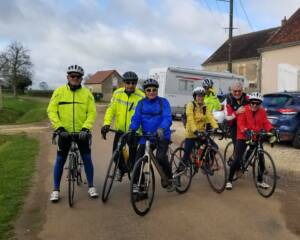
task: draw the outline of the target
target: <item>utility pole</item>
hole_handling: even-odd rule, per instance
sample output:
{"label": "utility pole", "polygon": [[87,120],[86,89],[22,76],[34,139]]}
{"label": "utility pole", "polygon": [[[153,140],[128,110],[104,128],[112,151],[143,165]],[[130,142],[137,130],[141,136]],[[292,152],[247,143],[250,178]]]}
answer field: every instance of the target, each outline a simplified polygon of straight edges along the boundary
{"label": "utility pole", "polygon": [[229,3],[229,28],[225,28],[225,29],[229,29],[228,48],[228,59],[227,70],[230,72],[232,72],[232,43],[233,29],[233,0],[216,0],[219,1],[225,2]]}
{"label": "utility pole", "polygon": [[229,31],[228,48],[228,65],[227,70],[232,73],[232,44],[233,22],[233,0],[230,0],[230,7],[229,24]]}

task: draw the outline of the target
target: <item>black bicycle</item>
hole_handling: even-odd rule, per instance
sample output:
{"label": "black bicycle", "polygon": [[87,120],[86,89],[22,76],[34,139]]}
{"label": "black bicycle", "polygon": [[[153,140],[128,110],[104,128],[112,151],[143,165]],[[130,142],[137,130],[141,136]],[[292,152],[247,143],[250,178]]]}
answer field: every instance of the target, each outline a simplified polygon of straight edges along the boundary
{"label": "black bicycle", "polygon": [[[125,172],[127,172],[129,180],[130,180],[130,172],[132,168],[132,164],[129,157],[129,148],[127,144],[128,137],[129,133],[127,132],[122,135],[119,140],[118,143],[116,150],[114,151],[108,166],[107,173],[105,178],[103,187],[102,192],[102,200],[104,203],[107,201],[111,191],[113,183],[115,180],[116,172],[118,168],[119,164],[123,164]],[[119,131],[111,129],[109,131],[117,133]],[[123,161],[122,163],[120,162]]]}
{"label": "black bicycle", "polygon": [[224,160],[222,155],[215,145],[213,140],[211,137],[212,132],[208,131],[202,133],[204,137],[199,137],[196,142],[194,148],[193,148],[190,156],[193,172],[193,176],[201,170],[201,172],[206,175],[208,181],[211,187],[215,192],[220,193],[224,191],[226,183],[227,177],[227,171]]}
{"label": "black bicycle", "polygon": [[[276,186],[278,175],[277,177],[276,168],[274,162],[271,156],[268,152],[263,149],[263,144],[271,137],[276,137],[278,143],[279,141],[279,135],[278,130],[275,135],[271,133],[267,133],[263,130],[260,132],[253,132],[250,140],[246,142],[248,146],[242,158],[241,165],[240,169],[236,172],[234,176],[233,181],[235,181],[242,176],[248,171],[249,166],[252,167],[252,171],[253,179],[255,186],[260,195],[264,197],[270,197],[274,193]],[[273,144],[270,146],[273,147]]]}
{"label": "black bicycle", "polygon": [[[67,176],[68,186],[68,202],[70,207],[73,207],[74,203],[75,187],[75,182],[77,186],[79,186],[83,183],[82,176],[81,172],[82,174],[83,162],[76,141],[77,141],[79,137],[79,133],[75,132],[71,132],[73,133],[69,133],[69,137],[71,140],[71,144],[67,159],[68,159],[68,167],[64,168],[68,170]],[[58,135],[59,138],[59,134],[55,132],[54,134],[53,132],[53,143],[56,144],[56,139]],[[88,137],[90,143],[88,144],[91,144],[91,135],[90,133]]]}
{"label": "black bicycle", "polygon": [[[157,142],[157,138],[156,134],[146,134],[141,137],[145,137],[146,139],[144,156],[138,159],[134,165],[130,184],[131,202],[134,210],[138,215],[143,216],[148,213],[152,205],[154,197],[155,189],[155,177],[153,167],[154,165],[158,172],[161,177],[161,183],[164,188],[169,184],[169,180],[162,169],[155,156],[153,152],[154,148],[150,140]],[[171,160],[172,164],[173,179],[176,184],[176,191],[179,193],[183,193],[187,191],[190,186],[191,182],[192,174],[192,170],[190,165],[182,165],[180,171],[177,167],[181,164],[178,163],[181,161],[178,152],[175,151],[172,155],[173,156]]]}

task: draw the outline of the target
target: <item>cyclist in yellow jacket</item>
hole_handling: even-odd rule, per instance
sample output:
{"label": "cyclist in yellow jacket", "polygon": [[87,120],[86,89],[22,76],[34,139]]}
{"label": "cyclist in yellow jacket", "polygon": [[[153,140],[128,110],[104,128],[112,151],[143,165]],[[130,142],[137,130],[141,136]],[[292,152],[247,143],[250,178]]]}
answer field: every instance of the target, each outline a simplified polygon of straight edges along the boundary
{"label": "cyclist in yellow jacket", "polygon": [[205,90],[205,94],[204,101],[205,105],[206,105],[209,112],[213,112],[215,110],[217,111],[221,109],[221,105],[219,100],[218,99],[215,89],[213,87],[213,82],[212,80],[207,78],[208,79],[204,79],[202,86]]}
{"label": "cyclist in yellow jacket", "polygon": [[204,103],[205,89],[202,87],[196,87],[193,91],[193,95],[194,101],[188,103],[186,107],[186,117],[187,119],[185,133],[185,142],[184,147],[185,151],[184,152],[183,161],[187,163],[192,150],[197,139],[202,139],[203,133],[206,129],[207,124],[211,125],[212,129],[217,129],[218,125],[211,112],[209,111]]}
{"label": "cyclist in yellow jacket", "polygon": [[[102,138],[106,139],[106,135],[109,130],[111,125],[114,119],[114,128],[119,131],[115,135],[113,145],[113,151],[116,149],[119,138],[126,132],[128,132],[131,121],[132,116],[133,116],[138,102],[145,96],[144,92],[136,88],[138,77],[136,73],[130,71],[123,73],[123,79],[125,86],[116,90],[113,94],[110,104],[106,111],[104,118],[103,126],[101,129]],[[116,180],[121,181],[126,169],[122,160],[118,166],[116,174]],[[132,142],[134,143],[129,144],[129,161],[133,161],[135,158],[135,154],[137,146],[137,142]]]}
{"label": "cyclist in yellow jacket", "polygon": [[88,191],[90,197],[95,198],[99,196],[93,184],[94,171],[91,157],[90,140],[89,138],[90,132],[96,118],[96,108],[93,95],[91,93],[87,88],[81,86],[81,83],[84,72],[83,68],[78,65],[72,65],[68,67],[67,74],[68,83],[55,90],[49,103],[47,111],[50,120],[55,131],[59,134],[57,155],[54,168],[54,189],[51,195],[50,200],[53,202],[57,202],[60,197],[59,195],[60,183],[64,167],[71,144],[71,139],[68,133],[79,132],[79,137],[76,141],[83,161],[88,183],[89,190]]}

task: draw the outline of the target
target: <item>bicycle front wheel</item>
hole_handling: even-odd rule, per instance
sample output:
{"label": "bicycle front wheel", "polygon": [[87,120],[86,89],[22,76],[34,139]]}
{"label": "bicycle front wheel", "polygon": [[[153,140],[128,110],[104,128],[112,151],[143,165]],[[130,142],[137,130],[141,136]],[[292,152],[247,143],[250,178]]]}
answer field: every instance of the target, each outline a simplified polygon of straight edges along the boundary
{"label": "bicycle front wheel", "polygon": [[226,146],[224,152],[224,160],[227,164],[230,167],[233,161],[234,155],[234,146],[232,141],[230,141]]}
{"label": "bicycle front wheel", "polygon": [[69,205],[71,208],[74,204],[74,194],[75,190],[76,174],[77,169],[76,168],[76,164],[75,162],[76,160],[74,155],[70,155],[69,159],[68,174],[68,199]]}
{"label": "bicycle front wheel", "polygon": [[153,165],[149,166],[149,161],[147,157],[143,157],[138,160],[137,161],[134,166],[131,178],[130,186],[131,202],[134,210],[138,215],[143,216],[147,214],[151,207],[153,202],[155,190],[155,179],[154,172],[152,166]]}
{"label": "bicycle front wheel", "polygon": [[180,147],[179,147],[172,153],[171,158],[170,164],[172,169],[173,177],[177,178],[178,182],[177,186],[176,187],[176,191],[179,193],[185,193],[189,188],[191,184],[192,178],[192,167],[190,162],[186,163],[183,162],[184,149]]}
{"label": "bicycle front wheel", "polygon": [[274,162],[271,156],[268,152],[264,151],[258,154],[260,155],[256,155],[255,160],[253,166],[253,179],[258,192],[262,196],[266,198],[270,197],[274,192],[276,187],[277,180],[277,176],[276,169]]}
{"label": "bicycle front wheel", "polygon": [[105,202],[107,201],[113,184],[116,172],[117,167],[120,159],[120,153],[117,149],[113,154],[113,155],[110,161],[109,166],[107,170],[107,173],[105,178],[103,187],[102,192],[102,201]]}
{"label": "bicycle front wheel", "polygon": [[227,181],[227,169],[225,165],[225,162],[220,152],[218,151],[211,150],[207,153],[205,162],[203,163],[205,168],[206,175],[209,183],[211,187],[215,192],[220,193],[225,189],[226,179]]}

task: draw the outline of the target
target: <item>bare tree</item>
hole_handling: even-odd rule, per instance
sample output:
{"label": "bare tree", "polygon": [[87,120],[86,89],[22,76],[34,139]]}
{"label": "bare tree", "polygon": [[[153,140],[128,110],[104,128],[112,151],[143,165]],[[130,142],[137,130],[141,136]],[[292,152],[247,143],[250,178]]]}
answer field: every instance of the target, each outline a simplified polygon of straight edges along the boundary
{"label": "bare tree", "polygon": [[39,88],[42,90],[48,90],[49,88],[48,84],[46,83],[48,82],[43,81],[39,83]]}
{"label": "bare tree", "polygon": [[17,42],[12,42],[4,52],[2,52],[0,58],[3,60],[0,60],[3,64],[0,70],[4,78],[8,83],[8,85],[12,87],[14,96],[17,96],[17,89],[19,88],[23,91],[28,86],[32,84],[31,78],[32,74],[31,69],[33,65],[31,61],[28,49],[24,47],[21,43]]}

